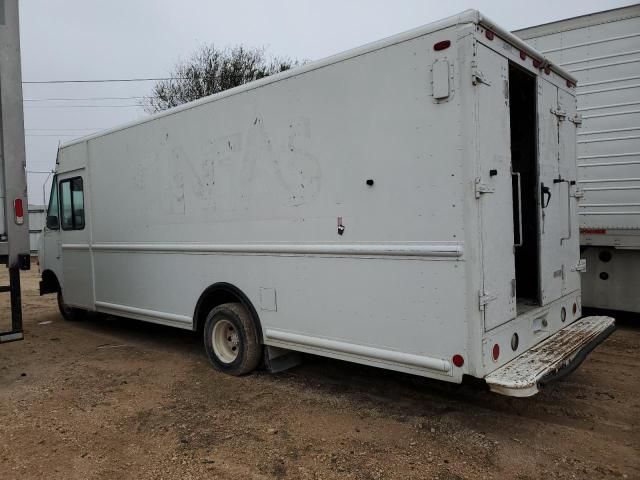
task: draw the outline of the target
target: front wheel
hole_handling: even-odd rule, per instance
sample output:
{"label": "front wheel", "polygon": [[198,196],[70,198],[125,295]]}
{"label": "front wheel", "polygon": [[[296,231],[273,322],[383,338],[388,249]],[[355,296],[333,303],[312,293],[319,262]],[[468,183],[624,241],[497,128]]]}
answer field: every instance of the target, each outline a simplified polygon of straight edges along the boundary
{"label": "front wheel", "polygon": [[213,308],[207,317],[204,329],[204,341],[206,352],[213,366],[219,371],[236,376],[244,375],[254,370],[258,365],[262,357],[262,348],[260,344],[254,323],[251,316],[243,305],[239,303],[227,303]]}
{"label": "front wheel", "polygon": [[65,320],[70,321],[77,321],[81,319],[85,311],[75,308],[68,305],[64,302],[64,298],[61,291],[58,291],[57,296],[57,300],[58,306],[60,313]]}

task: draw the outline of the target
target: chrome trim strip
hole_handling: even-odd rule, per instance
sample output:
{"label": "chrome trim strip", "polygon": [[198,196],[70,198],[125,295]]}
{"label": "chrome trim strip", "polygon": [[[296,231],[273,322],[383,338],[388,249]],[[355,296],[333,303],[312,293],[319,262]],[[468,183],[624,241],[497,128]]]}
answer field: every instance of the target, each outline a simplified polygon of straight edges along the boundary
{"label": "chrome trim strip", "polygon": [[381,349],[368,346],[348,343],[340,341],[323,338],[315,337],[270,329],[266,329],[265,334],[265,339],[275,341],[344,353],[363,357],[367,357],[388,362],[428,369],[440,372],[448,373],[451,369],[451,364],[446,360],[425,356]]}
{"label": "chrome trim strip", "polygon": [[187,316],[139,308],[130,306],[99,301],[95,301],[95,306],[100,309],[104,309],[125,314],[130,314],[145,317],[150,317],[169,322],[183,324],[187,323],[192,324],[192,318]]}
{"label": "chrome trim strip", "polygon": [[97,243],[92,245],[86,244],[63,244],[62,249],[67,250],[86,250],[110,252],[149,252],[182,253],[248,254],[277,255],[373,256],[457,258],[463,256],[463,244],[459,242],[422,243],[316,243],[312,244],[300,243],[221,244],[169,243]]}

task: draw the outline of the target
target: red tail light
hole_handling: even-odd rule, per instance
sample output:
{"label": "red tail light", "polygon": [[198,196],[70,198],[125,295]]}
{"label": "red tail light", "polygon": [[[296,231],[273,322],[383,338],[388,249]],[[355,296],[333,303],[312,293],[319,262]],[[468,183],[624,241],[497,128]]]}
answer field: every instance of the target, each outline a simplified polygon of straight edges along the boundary
{"label": "red tail light", "polygon": [[452,360],[453,364],[457,367],[462,367],[464,364],[464,358],[459,354],[455,354],[452,358]]}
{"label": "red tail light", "polygon": [[492,349],[492,357],[494,361],[497,361],[499,357],[500,353],[500,348],[498,344],[494,344],[493,348]]}
{"label": "red tail light", "polygon": [[494,38],[494,33],[492,31],[488,30],[486,30],[485,35],[488,40],[493,40]]}
{"label": "red tail light", "polygon": [[522,51],[520,51],[520,58],[523,60],[527,59],[525,58],[527,57],[526,52]]}
{"label": "red tail light", "polygon": [[14,202],[15,224],[22,225],[24,222],[24,212],[23,203],[22,199],[15,199]]}
{"label": "red tail light", "polygon": [[434,50],[439,51],[449,48],[450,44],[451,44],[450,40],[444,40],[434,44]]}

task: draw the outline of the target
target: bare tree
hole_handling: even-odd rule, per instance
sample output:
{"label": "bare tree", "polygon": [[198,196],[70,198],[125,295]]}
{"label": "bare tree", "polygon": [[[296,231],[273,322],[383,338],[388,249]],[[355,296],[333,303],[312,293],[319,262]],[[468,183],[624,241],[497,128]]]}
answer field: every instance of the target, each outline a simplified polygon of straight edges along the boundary
{"label": "bare tree", "polygon": [[263,49],[246,47],[241,45],[228,49],[218,49],[211,45],[201,47],[188,61],[179,63],[175,66],[170,79],[157,82],[153,88],[152,95],[145,100],[145,108],[150,113],[158,112],[259,79],[287,70],[301,63],[288,58],[268,57]]}

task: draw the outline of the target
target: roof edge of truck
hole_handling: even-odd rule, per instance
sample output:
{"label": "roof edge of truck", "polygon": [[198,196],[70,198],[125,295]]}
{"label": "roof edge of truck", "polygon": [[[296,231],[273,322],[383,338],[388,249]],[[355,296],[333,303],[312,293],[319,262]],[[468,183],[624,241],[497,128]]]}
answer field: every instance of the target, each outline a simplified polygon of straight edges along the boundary
{"label": "roof edge of truck", "polygon": [[587,14],[555,21],[532,26],[515,30],[512,33],[525,40],[542,36],[574,30],[622,20],[640,16],[640,4],[626,6]]}
{"label": "roof edge of truck", "polygon": [[542,54],[508,31],[500,27],[477,10],[469,9],[458,14],[357,47],[309,63],[302,66],[257,80],[156,113],[142,119],[129,122],[64,143],[59,146],[58,150],[146,123],[162,117],[168,116],[228,97],[238,94],[315,70],[390,46],[410,40],[454,26],[470,23],[481,25],[491,30],[500,37],[525,52],[532,58],[538,60],[566,79],[575,84],[577,80],[571,74],[547,59]]}

